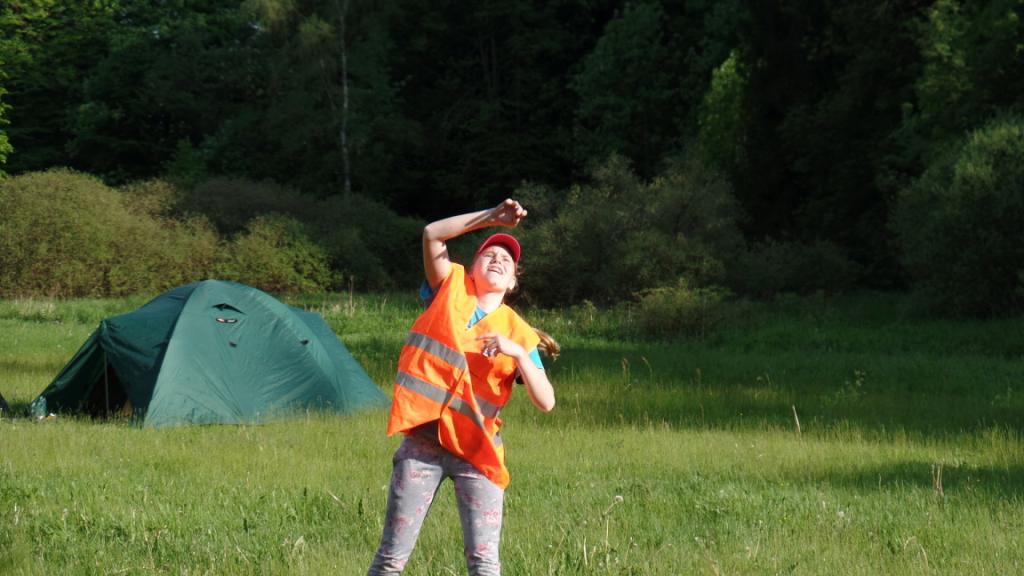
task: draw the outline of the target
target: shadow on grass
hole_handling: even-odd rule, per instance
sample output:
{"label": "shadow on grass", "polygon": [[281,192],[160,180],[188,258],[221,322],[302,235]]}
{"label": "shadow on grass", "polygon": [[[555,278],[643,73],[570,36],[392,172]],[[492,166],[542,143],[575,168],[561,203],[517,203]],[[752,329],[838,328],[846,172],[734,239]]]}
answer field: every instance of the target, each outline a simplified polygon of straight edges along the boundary
{"label": "shadow on grass", "polygon": [[838,407],[827,404],[828,399],[808,398],[796,400],[772,398],[770,393],[760,398],[757,389],[721,387],[699,389],[675,398],[666,390],[634,389],[617,394],[612,398],[586,399],[580,402],[586,423],[650,425],[663,423],[681,428],[735,430],[780,429],[809,434],[855,433],[870,437],[892,434],[943,438],[993,429],[1004,429],[1024,434],[1024,415],[1018,411],[992,408],[986,404],[949,397],[936,398],[874,395],[861,401],[851,400]]}
{"label": "shadow on grass", "polygon": [[31,417],[31,401],[11,401],[8,406],[9,410],[3,411],[2,415],[4,418],[27,419]]}
{"label": "shadow on grass", "polygon": [[[1024,366],[999,360],[950,375],[949,359],[926,359],[835,354],[810,357],[716,350],[698,346],[654,344],[607,345],[569,348],[558,362],[548,366],[559,400],[559,419],[540,419],[541,425],[561,425],[574,419],[587,425],[660,424],[699,429],[744,429],[783,428],[815,433],[850,429],[869,435],[898,432],[931,436],[949,436],[993,428],[1024,432],[1024,394],[1014,395],[1007,379]],[[870,362],[868,372],[855,368]]]}
{"label": "shadow on grass", "polygon": [[1024,465],[1014,464],[1004,467],[978,466],[959,463],[916,461],[909,461],[845,471],[841,471],[810,477],[793,477],[793,481],[825,484],[852,488],[866,491],[909,488],[932,490],[937,498],[952,497],[977,493],[1009,499],[1024,496]]}

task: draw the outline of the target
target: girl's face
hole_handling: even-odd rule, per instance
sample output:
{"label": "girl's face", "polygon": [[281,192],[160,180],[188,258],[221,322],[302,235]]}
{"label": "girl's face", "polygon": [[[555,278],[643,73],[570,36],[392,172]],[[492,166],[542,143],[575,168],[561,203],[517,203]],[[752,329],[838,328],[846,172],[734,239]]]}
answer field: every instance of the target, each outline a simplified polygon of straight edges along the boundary
{"label": "girl's face", "polygon": [[488,247],[478,254],[473,263],[472,270],[473,278],[478,288],[488,292],[505,292],[514,289],[516,281],[516,265],[510,252],[502,246],[493,245]]}

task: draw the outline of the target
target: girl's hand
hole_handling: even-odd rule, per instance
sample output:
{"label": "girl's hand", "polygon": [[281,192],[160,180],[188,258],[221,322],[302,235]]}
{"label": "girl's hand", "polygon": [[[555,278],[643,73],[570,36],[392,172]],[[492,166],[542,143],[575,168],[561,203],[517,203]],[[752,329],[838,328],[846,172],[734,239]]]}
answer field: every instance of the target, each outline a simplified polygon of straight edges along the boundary
{"label": "girl's hand", "polygon": [[477,338],[477,341],[482,341],[481,352],[485,357],[493,357],[500,353],[519,359],[523,358],[526,354],[524,349],[517,343],[499,334],[493,333],[488,333]]}
{"label": "girl's hand", "polygon": [[519,202],[512,199],[506,199],[492,210],[491,216],[494,222],[498,225],[513,227],[517,226],[521,220],[527,216],[527,211],[523,208]]}

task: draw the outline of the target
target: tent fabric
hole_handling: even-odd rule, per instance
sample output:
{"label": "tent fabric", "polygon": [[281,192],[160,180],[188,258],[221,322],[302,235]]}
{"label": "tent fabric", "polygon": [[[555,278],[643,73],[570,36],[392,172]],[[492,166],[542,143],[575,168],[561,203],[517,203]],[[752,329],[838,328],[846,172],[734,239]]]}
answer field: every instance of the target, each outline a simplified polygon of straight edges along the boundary
{"label": "tent fabric", "polygon": [[87,412],[99,416],[127,407],[144,425],[153,427],[214,423],[256,423],[294,411],[314,409],[347,413],[362,408],[387,406],[387,399],[320,316],[288,305],[257,289],[233,282],[209,280],[171,289],[132,313],[105,319],[66,366],[33,403],[33,412],[41,416],[49,412]]}

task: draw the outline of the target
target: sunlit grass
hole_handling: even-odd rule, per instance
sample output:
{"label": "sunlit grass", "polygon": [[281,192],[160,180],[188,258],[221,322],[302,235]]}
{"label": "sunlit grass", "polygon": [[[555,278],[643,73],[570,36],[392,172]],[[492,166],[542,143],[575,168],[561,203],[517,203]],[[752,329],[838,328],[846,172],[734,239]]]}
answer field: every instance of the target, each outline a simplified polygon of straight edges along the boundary
{"label": "sunlit grass", "polygon": [[[564,342],[565,353],[548,367],[559,392],[554,413],[539,414],[519,392],[502,414],[513,482],[507,494],[503,552],[505,574],[1010,574],[1024,571],[1024,454],[1021,334],[1014,321],[961,323],[915,320],[875,310],[892,304],[812,301],[759,311],[747,326],[726,326],[702,342],[661,343],[616,338],[603,319],[586,320],[587,309],[525,312]],[[61,416],[45,423],[20,418],[0,420],[0,574],[364,574],[379,537],[391,456],[398,439],[383,437],[384,412],[369,412],[346,418],[317,414],[260,426],[212,426],[159,430]],[[0,303],[0,390],[15,407],[24,407],[47,384],[103,316],[129,310],[143,302]],[[321,311],[375,380],[388,390],[398,348],[418,308],[414,297],[329,295],[293,301]],[[449,486],[440,493],[406,574],[464,574],[458,518]],[[608,316],[628,323],[621,310]]]}

